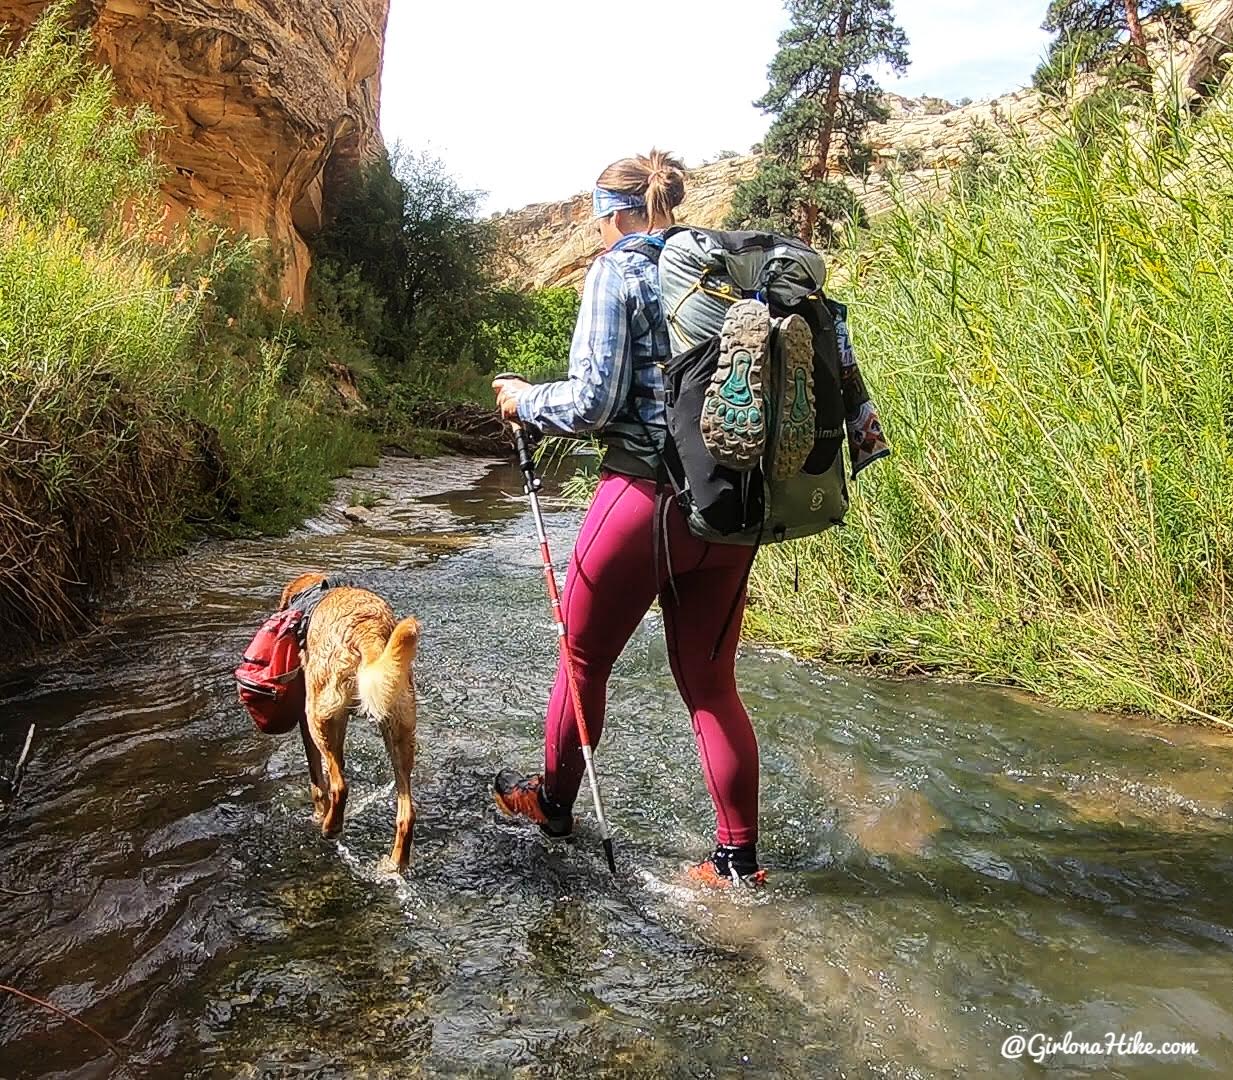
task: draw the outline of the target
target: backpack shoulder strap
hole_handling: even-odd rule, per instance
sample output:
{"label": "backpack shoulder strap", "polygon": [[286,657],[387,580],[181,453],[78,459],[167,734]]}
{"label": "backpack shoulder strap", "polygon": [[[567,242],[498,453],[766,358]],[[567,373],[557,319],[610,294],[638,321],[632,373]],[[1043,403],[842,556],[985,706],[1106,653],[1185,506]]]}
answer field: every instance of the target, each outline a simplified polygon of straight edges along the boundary
{"label": "backpack shoulder strap", "polygon": [[643,234],[631,234],[620,241],[610,250],[615,251],[631,251],[642,255],[647,258],[653,263],[657,264],[664,248],[665,242],[662,236]]}

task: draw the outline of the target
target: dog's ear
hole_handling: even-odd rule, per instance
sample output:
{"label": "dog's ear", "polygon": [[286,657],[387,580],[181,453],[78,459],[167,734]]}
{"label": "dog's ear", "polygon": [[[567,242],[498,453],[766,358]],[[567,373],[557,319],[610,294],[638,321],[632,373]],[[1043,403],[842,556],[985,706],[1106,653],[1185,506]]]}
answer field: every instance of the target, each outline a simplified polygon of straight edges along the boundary
{"label": "dog's ear", "polygon": [[278,611],[285,610],[291,598],[300,592],[322,582],[327,578],[325,574],[314,572],[300,575],[285,586],[281,596]]}

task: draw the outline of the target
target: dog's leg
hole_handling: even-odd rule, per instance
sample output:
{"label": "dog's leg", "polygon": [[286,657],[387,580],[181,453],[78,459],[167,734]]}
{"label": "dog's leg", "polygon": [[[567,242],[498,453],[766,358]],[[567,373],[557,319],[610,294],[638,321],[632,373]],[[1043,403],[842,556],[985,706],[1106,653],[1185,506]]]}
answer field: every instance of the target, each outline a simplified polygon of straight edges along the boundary
{"label": "dog's leg", "polygon": [[317,742],[322,754],[329,782],[328,805],[322,824],[322,832],[326,837],[336,836],[342,830],[348,787],[343,772],[344,762],[343,749],[349,710],[344,709],[339,713],[325,717],[321,726],[322,738]]}
{"label": "dog's leg", "polygon": [[323,761],[325,774],[328,781],[327,803],[322,822],[322,833],[331,838],[341,831],[348,791],[348,787],[343,773],[343,750],[351,697],[332,679],[328,684],[308,696],[308,725],[313,742]]}
{"label": "dog's leg", "polygon": [[401,871],[408,863],[416,816],[411,787],[411,777],[415,756],[415,717],[413,703],[408,714],[405,706],[399,709],[400,715],[382,721],[380,725],[394,774],[397,804],[397,822],[390,858]]}
{"label": "dog's leg", "polygon": [[314,811],[314,820],[319,821],[323,819],[328,807],[328,791],[323,772],[322,757],[310,732],[306,716],[301,722],[299,726],[310,775],[310,785]]}

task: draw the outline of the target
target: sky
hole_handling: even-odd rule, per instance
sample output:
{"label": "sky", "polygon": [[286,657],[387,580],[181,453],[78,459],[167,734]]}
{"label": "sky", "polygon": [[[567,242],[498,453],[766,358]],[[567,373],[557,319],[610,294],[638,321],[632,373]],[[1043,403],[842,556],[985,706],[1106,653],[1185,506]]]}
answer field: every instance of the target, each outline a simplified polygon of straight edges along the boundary
{"label": "sky", "polygon": [[[787,21],[781,0],[626,0],[602,5],[592,0],[470,0],[428,4],[420,0],[391,0],[382,89],[382,129],[386,142],[438,157],[465,188],[486,192],[481,209],[492,212],[566,198],[586,189],[611,161],[656,147],[673,150],[692,167],[726,150],[745,152],[763,136],[770,120],[751,104],[766,89],[766,70]],[[993,97],[1027,84],[1047,42],[1040,28],[1047,0],[897,0],[896,17],[908,36],[911,65],[905,78],[880,74],[883,88],[908,96],[929,94],[949,99]]]}

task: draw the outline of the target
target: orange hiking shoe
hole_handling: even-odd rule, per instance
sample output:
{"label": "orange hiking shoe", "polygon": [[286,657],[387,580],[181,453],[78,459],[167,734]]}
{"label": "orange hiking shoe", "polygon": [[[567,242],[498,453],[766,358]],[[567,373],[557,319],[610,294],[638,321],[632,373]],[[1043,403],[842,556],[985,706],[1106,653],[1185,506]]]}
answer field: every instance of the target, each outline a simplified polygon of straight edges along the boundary
{"label": "orange hiking shoe", "polygon": [[715,851],[700,863],[686,869],[686,877],[691,883],[710,888],[755,888],[764,886],[767,878],[766,870],[757,866],[756,846],[748,845],[738,847],[717,845]]}
{"label": "orange hiking shoe", "polygon": [[506,769],[498,773],[493,782],[493,798],[499,810],[508,817],[519,818],[536,824],[545,835],[555,838],[562,838],[571,834],[575,822],[571,812],[548,800],[543,789],[543,777],[539,775],[524,777],[512,770]]}

